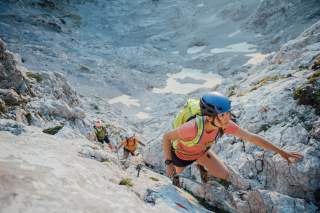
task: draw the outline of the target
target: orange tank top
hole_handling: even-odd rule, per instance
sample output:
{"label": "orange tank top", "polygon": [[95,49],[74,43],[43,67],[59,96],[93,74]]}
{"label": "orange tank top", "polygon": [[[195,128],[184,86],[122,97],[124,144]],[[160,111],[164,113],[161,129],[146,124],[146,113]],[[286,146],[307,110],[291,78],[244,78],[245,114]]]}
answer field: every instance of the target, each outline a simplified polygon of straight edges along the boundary
{"label": "orange tank top", "polygon": [[130,138],[132,139],[127,139],[125,146],[125,148],[129,150],[130,152],[134,152],[136,150],[137,146],[137,140],[134,138]]}

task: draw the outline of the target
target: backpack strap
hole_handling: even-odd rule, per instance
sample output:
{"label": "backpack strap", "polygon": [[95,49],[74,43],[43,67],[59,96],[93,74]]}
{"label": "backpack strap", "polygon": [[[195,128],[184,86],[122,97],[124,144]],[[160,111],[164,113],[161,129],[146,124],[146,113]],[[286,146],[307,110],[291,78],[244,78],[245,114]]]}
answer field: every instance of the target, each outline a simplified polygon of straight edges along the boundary
{"label": "backpack strap", "polygon": [[187,122],[195,118],[196,118],[197,115],[192,115],[194,116],[190,116],[186,121]]}
{"label": "backpack strap", "polygon": [[191,147],[195,145],[199,144],[200,141],[203,135],[204,131],[204,117],[202,116],[197,116],[195,120],[196,128],[197,126],[197,131],[195,136],[192,140],[188,141],[184,141],[182,142],[178,140],[173,141],[172,146],[174,150],[179,150],[178,145],[178,143],[182,143],[186,146]]}

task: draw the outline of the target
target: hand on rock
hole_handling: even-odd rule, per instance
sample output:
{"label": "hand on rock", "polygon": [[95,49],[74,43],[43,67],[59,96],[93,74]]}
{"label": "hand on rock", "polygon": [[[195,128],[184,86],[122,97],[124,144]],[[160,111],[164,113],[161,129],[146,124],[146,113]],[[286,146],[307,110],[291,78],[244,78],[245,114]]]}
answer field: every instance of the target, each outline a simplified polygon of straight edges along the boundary
{"label": "hand on rock", "polygon": [[288,152],[282,151],[284,152],[279,152],[280,156],[286,160],[287,160],[288,164],[289,164],[293,163],[302,158],[303,158],[303,155],[299,154],[301,153],[295,152]]}
{"label": "hand on rock", "polygon": [[175,176],[175,169],[173,164],[172,163],[168,165],[167,164],[166,171],[167,176],[171,178],[171,176],[172,178],[174,174]]}

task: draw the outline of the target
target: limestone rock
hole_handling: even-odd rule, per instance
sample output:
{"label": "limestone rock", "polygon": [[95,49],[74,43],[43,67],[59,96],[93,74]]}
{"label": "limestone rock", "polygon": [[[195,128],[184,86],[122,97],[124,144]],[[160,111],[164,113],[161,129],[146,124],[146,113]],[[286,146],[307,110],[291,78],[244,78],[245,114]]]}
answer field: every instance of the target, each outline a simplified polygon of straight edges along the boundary
{"label": "limestone rock", "polygon": [[5,103],[1,98],[0,100],[0,111],[1,113],[5,113],[7,111],[7,107]]}
{"label": "limestone rock", "polygon": [[313,205],[308,203],[301,199],[295,198],[290,197],[279,193],[265,190],[257,190],[249,192],[248,193],[246,198],[248,201],[252,212],[263,213],[272,212],[285,213],[306,212],[311,213],[316,212],[317,208]]}
{"label": "limestone rock", "polygon": [[5,119],[0,119],[0,131],[6,131],[10,132],[15,135],[19,135],[27,130],[25,130],[25,125],[20,123],[18,123],[14,121]]}
{"label": "limestone rock", "polygon": [[24,75],[17,67],[17,63],[14,56],[11,52],[7,51],[4,43],[0,38],[0,47],[1,45],[0,52],[0,88],[5,89],[15,88],[15,89],[19,95],[31,95],[31,91],[29,83],[26,79]]}
{"label": "limestone rock", "polygon": [[15,90],[11,89],[0,89],[0,98],[8,105],[20,105],[22,103],[26,103],[28,101],[28,97],[24,97],[24,96],[18,94]]}

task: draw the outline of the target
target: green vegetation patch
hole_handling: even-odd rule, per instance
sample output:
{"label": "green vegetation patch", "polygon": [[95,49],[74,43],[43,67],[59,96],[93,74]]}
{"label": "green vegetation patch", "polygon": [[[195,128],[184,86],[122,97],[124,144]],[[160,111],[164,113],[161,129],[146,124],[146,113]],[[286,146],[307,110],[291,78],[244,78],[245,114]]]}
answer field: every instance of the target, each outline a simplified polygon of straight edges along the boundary
{"label": "green vegetation patch", "polygon": [[126,178],[122,179],[119,183],[119,185],[125,185],[131,187],[133,186],[132,179],[128,178]]}
{"label": "green vegetation patch", "polygon": [[271,81],[275,81],[286,78],[287,77],[279,76],[268,76],[264,78],[257,82],[253,88],[252,87],[250,91],[252,91],[256,90],[261,87],[265,85],[269,82]]}
{"label": "green vegetation patch", "polygon": [[314,84],[315,83],[316,83],[317,80],[320,80],[320,70],[316,70],[318,71],[315,71],[312,75],[307,78],[308,79],[308,83]]}
{"label": "green vegetation patch", "polygon": [[44,129],[42,132],[49,134],[54,135],[60,131],[64,126],[63,125],[60,125],[56,126],[52,128]]}
{"label": "green vegetation patch", "polygon": [[293,95],[294,99],[296,99],[298,103],[299,104],[303,105],[307,105],[312,106],[315,110],[316,114],[320,115],[320,84],[310,84],[310,83],[305,85],[297,87],[294,91]]}
{"label": "green vegetation patch", "polygon": [[299,65],[301,66],[298,67],[298,71],[304,71],[308,70],[308,66]]}
{"label": "green vegetation patch", "polygon": [[44,81],[43,80],[43,78],[41,74],[40,73],[26,72],[27,77],[33,79],[34,79],[38,82]]}
{"label": "green vegetation patch", "polygon": [[311,64],[311,68],[312,70],[316,70],[320,69],[320,55],[319,55],[317,57],[316,55],[315,61],[314,59],[312,66]]}
{"label": "green vegetation patch", "polygon": [[307,77],[307,81],[303,84],[294,89],[293,96],[296,101],[297,99],[298,104],[312,106],[315,110],[316,114],[320,115],[320,55],[315,58],[315,59],[313,63],[310,67],[309,69],[314,71],[311,75]]}
{"label": "green vegetation patch", "polygon": [[110,163],[112,162],[108,159],[102,159],[101,162],[104,163]]}
{"label": "green vegetation patch", "polygon": [[148,177],[152,180],[155,181],[159,181],[159,179],[155,177]]}

